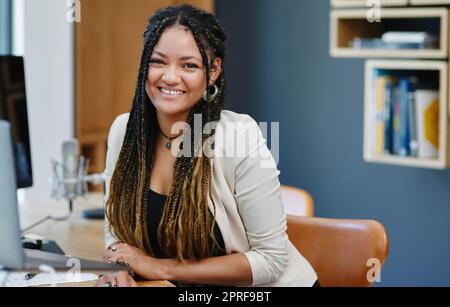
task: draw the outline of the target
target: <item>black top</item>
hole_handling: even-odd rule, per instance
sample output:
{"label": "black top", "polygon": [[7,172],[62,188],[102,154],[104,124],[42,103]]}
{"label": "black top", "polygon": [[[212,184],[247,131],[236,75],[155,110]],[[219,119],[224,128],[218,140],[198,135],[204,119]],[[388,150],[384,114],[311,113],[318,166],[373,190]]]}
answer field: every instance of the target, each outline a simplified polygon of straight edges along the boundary
{"label": "black top", "polygon": [[[148,189],[147,223],[147,229],[149,236],[150,243],[155,257],[159,258],[163,258],[163,256],[158,242],[157,235],[157,231],[161,217],[163,212],[164,204],[166,200],[167,196],[159,194],[150,189]],[[210,238],[209,242],[210,246],[213,250],[213,256],[220,256],[225,255],[225,246],[221,232],[216,223],[214,229],[214,234],[217,241],[220,247],[220,250],[211,238]]]}

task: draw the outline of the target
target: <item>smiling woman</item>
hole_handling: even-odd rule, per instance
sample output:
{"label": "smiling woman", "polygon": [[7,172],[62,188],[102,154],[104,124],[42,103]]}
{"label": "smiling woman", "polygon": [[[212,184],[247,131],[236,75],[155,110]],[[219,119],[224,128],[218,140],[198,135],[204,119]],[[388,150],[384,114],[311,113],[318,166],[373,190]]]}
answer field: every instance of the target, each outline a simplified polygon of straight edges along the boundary
{"label": "smiling woman", "polygon": [[[146,84],[146,91],[156,109],[159,116],[171,117],[171,122],[178,122],[186,121],[189,113],[202,97],[206,87],[206,80],[205,69],[200,52],[193,35],[189,28],[180,25],[176,25],[165,30],[154,50],[150,62],[150,67]],[[221,59],[217,57],[213,61],[210,79],[210,85],[214,84],[221,71]],[[167,129],[162,129],[167,136],[171,136],[171,130]],[[212,55],[208,54],[208,61],[211,62]],[[166,120],[159,118],[160,123]]]}
{"label": "smiling woman", "polygon": [[[123,114],[114,121],[109,134],[106,170],[106,242],[105,261],[118,261],[127,263],[137,277],[152,280],[166,279],[181,284],[222,285],[311,286],[318,280],[314,270],[289,241],[286,234],[286,222],[280,193],[279,172],[256,122],[248,116],[223,110],[225,83],[223,66],[226,36],[218,21],[213,15],[190,6],[183,6],[163,8],[150,18],[144,37],[144,45],[135,94],[130,114]],[[231,145],[242,144],[248,149],[246,155],[230,156],[224,154],[233,150],[224,146],[212,146],[213,156],[207,151],[205,144],[225,144],[224,127],[228,125],[235,127],[246,127],[259,132],[252,136],[257,140],[247,140],[245,133],[230,131],[232,136],[239,135]],[[131,278],[121,275],[103,277],[97,284],[133,285]],[[198,118],[202,124],[200,135],[196,134],[196,129],[183,129],[178,125],[181,121],[190,128],[198,125]],[[188,155],[174,155],[189,144],[194,139],[192,146],[187,146]]]}

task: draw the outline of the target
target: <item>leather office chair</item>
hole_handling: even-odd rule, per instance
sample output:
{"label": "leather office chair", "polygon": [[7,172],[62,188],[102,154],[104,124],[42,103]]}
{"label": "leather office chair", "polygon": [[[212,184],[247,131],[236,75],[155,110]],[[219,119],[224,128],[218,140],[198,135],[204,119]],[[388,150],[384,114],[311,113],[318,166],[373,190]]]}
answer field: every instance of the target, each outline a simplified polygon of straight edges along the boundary
{"label": "leather office chair", "polygon": [[368,278],[368,273],[375,272],[373,263],[368,264],[369,259],[378,259],[380,271],[388,255],[389,249],[389,243],[386,231],[383,225],[378,222],[370,220],[350,220],[309,217],[287,216],[287,232],[290,240],[305,258],[310,262],[317,274],[321,285],[335,287],[343,286],[370,287],[373,283]]}
{"label": "leather office chair", "polygon": [[307,191],[297,188],[285,185],[281,185],[281,193],[285,211],[287,215],[304,216],[310,216],[310,217],[314,215],[314,202],[312,197]]}

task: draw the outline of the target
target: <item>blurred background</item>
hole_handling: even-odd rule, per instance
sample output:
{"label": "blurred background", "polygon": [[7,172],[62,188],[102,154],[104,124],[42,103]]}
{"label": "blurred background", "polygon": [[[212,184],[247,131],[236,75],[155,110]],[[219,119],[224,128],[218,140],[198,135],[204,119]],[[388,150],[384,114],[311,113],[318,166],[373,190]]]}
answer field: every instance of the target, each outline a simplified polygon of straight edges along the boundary
{"label": "blurred background", "polygon": [[226,109],[251,115],[257,122],[280,122],[280,151],[279,164],[281,182],[307,190],[314,198],[316,216],[324,217],[378,220],[387,228],[390,242],[390,253],[377,286],[450,286],[450,280],[450,183],[450,173],[447,168],[439,169],[411,167],[388,164],[370,164],[363,160],[364,114],[364,58],[336,58],[330,56],[330,0],[199,0],[195,1],[155,0],[80,0],[80,22],[67,20],[75,6],[68,6],[66,0],[0,0],[0,54],[24,55],[27,84],[28,107],[34,179],[33,187],[22,192],[24,198],[35,201],[45,201],[50,196],[50,158],[60,159],[61,142],[75,136],[80,142],[82,153],[91,159],[91,172],[101,172],[104,167],[107,135],[110,125],[116,116],[129,110],[134,90],[142,45],[142,34],[149,16],[157,9],[169,5],[189,3],[215,13],[228,33],[227,56],[225,66],[227,84]]}

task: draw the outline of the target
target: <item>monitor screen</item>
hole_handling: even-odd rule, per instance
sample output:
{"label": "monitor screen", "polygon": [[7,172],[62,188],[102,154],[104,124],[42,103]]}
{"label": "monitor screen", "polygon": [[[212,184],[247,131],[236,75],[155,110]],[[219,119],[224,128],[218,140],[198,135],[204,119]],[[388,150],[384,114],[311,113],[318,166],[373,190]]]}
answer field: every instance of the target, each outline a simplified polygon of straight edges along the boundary
{"label": "monitor screen", "polygon": [[32,184],[32,173],[29,134],[25,83],[24,66],[23,58],[14,56],[0,56],[0,119],[10,122],[12,135],[16,174],[18,188],[30,187]]}

